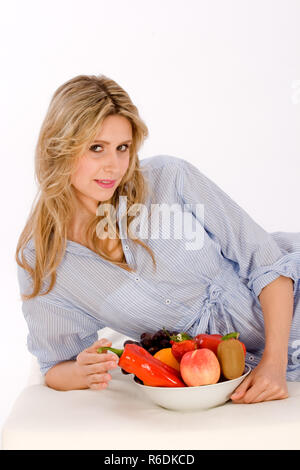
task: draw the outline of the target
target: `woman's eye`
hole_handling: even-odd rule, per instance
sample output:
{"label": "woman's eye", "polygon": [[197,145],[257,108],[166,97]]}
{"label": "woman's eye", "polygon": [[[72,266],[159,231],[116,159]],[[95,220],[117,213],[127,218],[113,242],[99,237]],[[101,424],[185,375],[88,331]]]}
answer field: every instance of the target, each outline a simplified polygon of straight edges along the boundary
{"label": "woman's eye", "polygon": [[89,150],[96,151],[94,150],[95,148],[96,147],[102,147],[99,145],[93,145],[89,148],[91,149]]}
{"label": "woman's eye", "polygon": [[[93,145],[90,147],[90,151],[91,150],[94,152],[98,153],[100,152],[94,149],[97,147],[102,147],[101,145],[97,144]],[[121,151],[124,153],[129,147],[129,145],[127,144],[123,144],[121,145],[117,148],[124,147],[125,147],[125,150]]]}

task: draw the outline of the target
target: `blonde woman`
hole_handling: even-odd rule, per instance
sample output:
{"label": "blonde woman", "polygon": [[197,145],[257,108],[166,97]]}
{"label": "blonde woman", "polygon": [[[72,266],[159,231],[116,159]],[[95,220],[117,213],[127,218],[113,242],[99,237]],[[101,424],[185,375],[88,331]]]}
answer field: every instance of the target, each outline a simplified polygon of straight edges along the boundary
{"label": "blonde woman", "polygon": [[[200,332],[225,334],[237,330],[247,349],[246,363],[253,369],[231,398],[235,403],[247,403],[286,398],[288,394],[286,380],[300,381],[300,233],[266,232],[235,202],[195,166],[179,157],[159,155],[139,161],[138,153],[149,132],[129,96],[114,80],[103,75],[97,76],[80,75],[62,84],[54,93],[41,129],[36,147],[35,168],[39,191],[18,242],[16,253],[22,308],[28,327],[28,350],[37,357],[47,385],[57,390],[88,389],[103,390],[112,378],[108,371],[117,366],[117,356],[111,353],[98,355],[96,350],[99,345],[112,345],[104,337],[98,341],[98,331],[106,326],[137,340],[143,332],[154,332],[164,327],[170,330],[185,331],[194,336]],[[191,243],[192,229],[180,237],[172,235],[178,228],[175,223],[180,213],[191,216],[198,231],[202,228],[200,243]],[[151,216],[161,207],[172,209],[163,219]],[[134,230],[139,220],[141,232]]]}

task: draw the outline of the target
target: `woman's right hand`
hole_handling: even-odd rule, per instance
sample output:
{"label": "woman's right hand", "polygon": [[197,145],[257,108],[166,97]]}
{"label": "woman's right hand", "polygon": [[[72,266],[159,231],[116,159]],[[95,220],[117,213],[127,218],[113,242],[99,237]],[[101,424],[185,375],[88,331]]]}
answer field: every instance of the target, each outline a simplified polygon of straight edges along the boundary
{"label": "woman's right hand", "polygon": [[100,390],[105,389],[108,385],[109,380],[111,380],[111,376],[107,371],[111,369],[115,369],[117,366],[119,358],[116,354],[110,351],[107,351],[103,353],[97,353],[97,349],[104,346],[111,347],[112,343],[105,338],[102,338],[94,343],[88,348],[78,354],[76,360],[77,372],[88,389]]}

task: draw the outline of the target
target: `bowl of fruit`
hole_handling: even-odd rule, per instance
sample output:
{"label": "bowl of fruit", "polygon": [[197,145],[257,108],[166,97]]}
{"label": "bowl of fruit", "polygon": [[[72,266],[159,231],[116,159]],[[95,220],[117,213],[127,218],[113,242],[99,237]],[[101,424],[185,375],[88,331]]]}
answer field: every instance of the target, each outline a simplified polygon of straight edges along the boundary
{"label": "bowl of fruit", "polygon": [[124,349],[119,349],[104,347],[98,349],[99,354],[108,350],[116,353],[119,357],[119,366],[123,374],[131,374],[133,384],[146,394],[149,399],[158,406],[171,410],[182,411],[204,410],[224,404],[229,400],[232,393],[250,372],[251,368],[245,364],[246,347],[240,340],[238,332],[232,332],[224,336],[220,335],[199,334],[193,338],[185,332],[169,331],[164,328],[154,333],[146,332],[142,334],[139,341],[128,340],[124,342]]}

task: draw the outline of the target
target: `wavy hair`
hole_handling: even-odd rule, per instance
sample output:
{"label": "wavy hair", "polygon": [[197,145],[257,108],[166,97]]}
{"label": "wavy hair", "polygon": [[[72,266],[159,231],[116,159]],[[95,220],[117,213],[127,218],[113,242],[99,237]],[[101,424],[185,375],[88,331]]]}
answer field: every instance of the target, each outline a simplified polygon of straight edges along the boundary
{"label": "wavy hair", "polygon": [[[103,75],[79,75],[62,84],[54,93],[40,130],[35,150],[35,178],[38,184],[38,192],[23,230],[18,240],[15,257],[17,263],[30,274],[33,282],[33,291],[30,295],[20,294],[23,301],[42,295],[47,295],[53,288],[56,281],[56,271],[66,251],[68,227],[75,213],[77,200],[71,181],[71,176],[79,160],[95,137],[104,119],[108,116],[118,114],[128,119],[132,127],[132,142],[128,169],[109,202],[117,211],[120,196],[127,196],[127,221],[128,227],[135,216],[129,215],[131,207],[135,204],[143,204],[147,196],[149,187],[140,167],[138,152],[148,134],[147,127],[129,96],[115,81]],[[116,261],[104,252],[99,245],[99,235],[96,227],[104,216],[95,214],[90,217],[85,230],[85,239],[89,248],[108,261],[130,271],[135,271],[124,261]],[[27,242],[33,237],[35,248],[35,264],[34,268],[27,263],[24,252]],[[152,250],[142,241],[132,236],[129,229],[128,234],[130,239],[147,250],[151,257],[156,271],[156,262]],[[47,276],[51,276],[49,288],[45,293],[40,293],[43,281]],[[106,217],[109,221],[108,225],[112,226],[111,212]],[[116,225],[115,237],[120,239],[118,226]]]}

